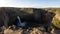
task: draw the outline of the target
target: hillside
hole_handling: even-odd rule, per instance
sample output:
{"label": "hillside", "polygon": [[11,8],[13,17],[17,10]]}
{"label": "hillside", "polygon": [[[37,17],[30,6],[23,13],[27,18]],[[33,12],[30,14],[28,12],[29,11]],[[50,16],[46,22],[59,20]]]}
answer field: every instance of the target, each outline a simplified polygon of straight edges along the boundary
{"label": "hillside", "polygon": [[[26,14],[32,14],[33,13],[33,9],[41,9],[45,10],[49,12],[54,12],[56,14],[55,17],[54,17],[52,22],[55,22],[52,24],[56,25],[57,28],[57,25],[60,25],[60,8],[22,8],[10,7],[0,7],[0,11],[1,9],[5,9],[7,11],[12,11],[17,13],[18,15],[22,16]],[[57,20],[57,21],[54,20],[58,19]],[[56,24],[57,23],[59,24]],[[60,26],[59,27],[60,29]]]}
{"label": "hillside", "polygon": [[[54,12],[56,14],[55,17],[54,17],[52,22],[55,27],[60,29],[60,8],[14,8],[14,7],[2,7],[0,8],[1,11],[1,8],[7,10],[7,11],[10,11],[10,10],[16,12],[18,15],[20,15],[20,16],[24,16],[25,14],[32,14],[33,13],[33,9],[42,9],[48,11],[48,12]],[[38,32],[39,33],[40,32],[37,27],[37,31],[36,32]],[[35,30],[33,30],[32,34],[33,34],[33,32],[35,32]],[[7,33],[9,30],[7,30]],[[15,31],[14,32],[15,32]],[[17,31],[18,32],[18,31]],[[20,31],[19,32],[20,32]],[[38,31],[39,31],[39,32]],[[13,33],[13,32],[12,33]]]}

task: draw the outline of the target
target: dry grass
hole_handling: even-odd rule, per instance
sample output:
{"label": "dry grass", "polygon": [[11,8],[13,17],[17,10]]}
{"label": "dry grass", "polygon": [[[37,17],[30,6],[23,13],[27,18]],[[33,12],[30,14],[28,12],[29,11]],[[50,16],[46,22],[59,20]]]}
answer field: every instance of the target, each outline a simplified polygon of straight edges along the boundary
{"label": "dry grass", "polygon": [[4,34],[50,34],[45,32],[42,31],[38,28],[34,28],[31,30],[26,29],[28,30],[24,29],[21,29],[21,28],[17,30],[13,30],[9,29],[4,30]]}

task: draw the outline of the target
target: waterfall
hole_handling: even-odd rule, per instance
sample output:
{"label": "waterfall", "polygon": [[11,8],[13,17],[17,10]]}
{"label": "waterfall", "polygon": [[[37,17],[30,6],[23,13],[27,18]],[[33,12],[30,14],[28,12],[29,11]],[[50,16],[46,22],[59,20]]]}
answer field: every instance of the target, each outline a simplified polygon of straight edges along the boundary
{"label": "waterfall", "polygon": [[19,23],[21,23],[21,20],[19,16],[17,16]]}
{"label": "waterfall", "polygon": [[21,22],[21,18],[18,16],[17,15],[18,22],[17,26],[19,26],[23,27],[27,24],[25,22]]}

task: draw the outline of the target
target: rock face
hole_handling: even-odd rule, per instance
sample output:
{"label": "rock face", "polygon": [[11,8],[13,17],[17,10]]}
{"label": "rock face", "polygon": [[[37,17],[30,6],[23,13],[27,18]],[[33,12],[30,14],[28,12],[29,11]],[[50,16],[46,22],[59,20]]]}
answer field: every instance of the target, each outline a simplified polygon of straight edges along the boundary
{"label": "rock face", "polygon": [[[29,14],[23,11],[22,12],[15,9],[15,10],[11,8],[0,8],[0,24],[2,22],[2,24],[5,23],[6,26],[8,25],[6,25],[8,21],[9,24],[10,22],[15,21],[16,18],[18,13],[20,12],[21,14],[19,14],[20,16],[23,18],[22,22],[24,19],[25,18],[25,20],[29,20],[29,21],[32,20],[33,21],[33,18],[35,21],[39,21],[41,23],[40,20],[45,19],[46,15],[44,16],[44,14],[47,14],[47,16],[48,16],[46,19],[48,20],[49,18],[48,17],[50,17],[52,21],[52,18],[51,17],[54,17],[54,14],[52,12],[49,13],[49,12],[41,9],[32,9],[32,12],[34,12],[32,14]],[[48,16],[48,14],[50,14],[50,16]],[[21,16],[23,14],[23,16]],[[29,19],[31,19],[29,20]],[[25,14],[24,14],[25,13]],[[24,18],[23,18],[24,17]]]}
{"label": "rock face", "polygon": [[[27,27],[30,26],[28,27],[40,26],[40,24],[42,24],[47,27],[49,25],[50,26],[52,20],[55,15],[54,13],[50,12],[40,9],[33,9],[33,13],[30,14],[23,12],[22,13],[20,11],[21,14],[19,14],[19,17],[20,15],[21,17],[22,22],[26,22],[28,24],[26,25]],[[15,25],[18,23],[14,20],[16,20],[19,12],[18,11],[19,10],[14,10],[10,8],[9,9],[7,8],[0,8],[0,27],[3,26],[5,26],[7,28],[9,26],[14,24]],[[21,16],[21,15],[23,14],[23,16]],[[16,23],[13,23],[14,22]]]}
{"label": "rock face", "polygon": [[13,10],[5,8],[0,8],[0,27],[3,26],[9,27],[8,26],[8,24],[10,21],[15,19],[17,15],[16,12],[13,11]]}
{"label": "rock face", "polygon": [[45,27],[46,31],[48,31],[48,29],[50,26],[52,22],[52,20],[55,15],[55,13],[46,11],[41,9],[33,9],[33,14],[23,16],[22,21],[25,21],[27,24],[28,25],[24,27],[40,27],[41,26]]}

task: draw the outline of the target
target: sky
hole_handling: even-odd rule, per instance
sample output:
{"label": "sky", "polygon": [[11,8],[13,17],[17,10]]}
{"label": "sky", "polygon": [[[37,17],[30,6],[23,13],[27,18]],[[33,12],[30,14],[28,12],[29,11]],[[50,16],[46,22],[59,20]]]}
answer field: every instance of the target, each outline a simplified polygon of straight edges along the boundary
{"label": "sky", "polygon": [[0,7],[28,7],[32,8],[30,7],[35,8],[41,8],[52,7],[56,7],[60,8],[60,0],[0,0]]}

